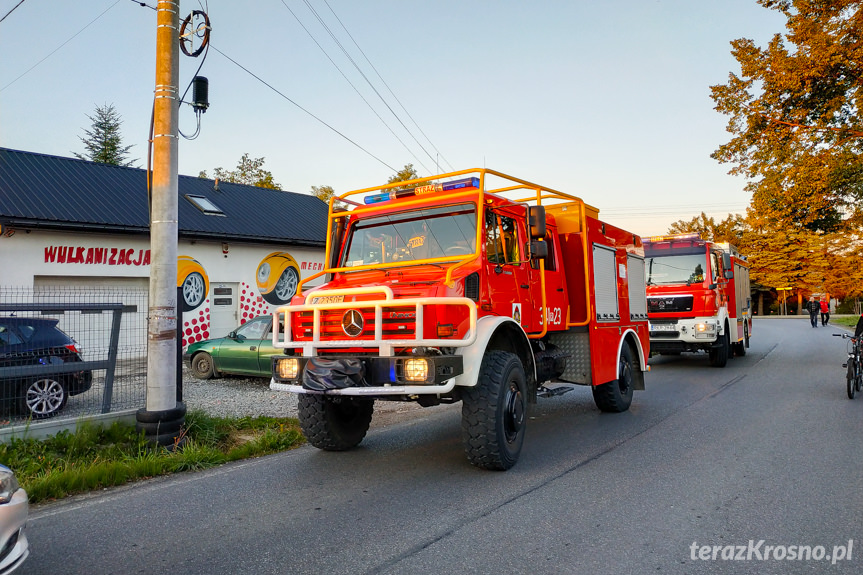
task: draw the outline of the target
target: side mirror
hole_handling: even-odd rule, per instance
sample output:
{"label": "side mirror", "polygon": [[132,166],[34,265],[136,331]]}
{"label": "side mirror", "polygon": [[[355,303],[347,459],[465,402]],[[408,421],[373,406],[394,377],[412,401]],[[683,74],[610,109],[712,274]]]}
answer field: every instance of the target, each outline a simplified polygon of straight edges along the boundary
{"label": "side mirror", "polygon": [[237,337],[236,331],[232,331],[226,336],[231,339],[236,339]]}
{"label": "side mirror", "polygon": [[544,238],[546,234],[546,214],[544,206],[528,206],[528,225],[531,239],[537,239]]}
{"label": "side mirror", "polygon": [[532,240],[530,243],[530,249],[531,259],[547,259],[549,254],[548,246],[547,242],[543,241]]}
{"label": "side mirror", "polygon": [[729,269],[724,271],[724,278],[727,279],[733,279],[734,275],[732,270]]}

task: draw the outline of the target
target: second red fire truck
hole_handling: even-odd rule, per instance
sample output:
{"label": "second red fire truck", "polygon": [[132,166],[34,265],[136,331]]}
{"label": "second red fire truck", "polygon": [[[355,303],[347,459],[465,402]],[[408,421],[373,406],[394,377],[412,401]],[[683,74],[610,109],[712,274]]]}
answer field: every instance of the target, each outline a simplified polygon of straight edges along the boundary
{"label": "second red fire truck", "polygon": [[529,402],[571,389],[567,382],[591,387],[596,405],[603,411],[620,412],[629,409],[634,390],[643,389],[649,351],[644,259],[640,237],[598,220],[599,211],[573,196],[487,169],[475,169],[348,192],[330,201],[326,266],[322,274],[326,283],[296,295],[290,305],[278,308],[274,317],[274,345],[285,349],[285,356],[274,358],[271,389],[299,393],[299,420],[309,443],[324,450],[346,450],[358,445],[368,430],[376,401],[404,401],[426,406],[462,401],[462,438],[467,457],[476,467],[506,470],[516,463],[524,440]]}
{"label": "second red fire truck", "polygon": [[748,264],[733,245],[702,240],[699,233],[646,237],[644,242],[651,353],[657,354],[679,354],[683,352],[707,351],[710,365],[723,368],[732,354],[745,355],[752,331],[751,300]]}

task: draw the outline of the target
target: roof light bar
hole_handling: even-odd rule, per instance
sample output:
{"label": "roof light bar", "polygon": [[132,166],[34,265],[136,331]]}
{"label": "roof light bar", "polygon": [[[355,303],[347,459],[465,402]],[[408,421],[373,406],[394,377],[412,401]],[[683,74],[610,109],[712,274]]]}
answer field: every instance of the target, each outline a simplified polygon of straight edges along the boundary
{"label": "roof light bar", "polygon": [[384,202],[407,197],[418,196],[431,193],[458,190],[479,189],[479,178],[475,177],[469,177],[444,183],[433,183],[412,188],[382,192],[364,198],[364,204],[371,204]]}
{"label": "roof light bar", "polygon": [[650,242],[657,242],[673,240],[701,240],[701,234],[697,232],[677,234],[653,236],[642,238],[643,241]]}

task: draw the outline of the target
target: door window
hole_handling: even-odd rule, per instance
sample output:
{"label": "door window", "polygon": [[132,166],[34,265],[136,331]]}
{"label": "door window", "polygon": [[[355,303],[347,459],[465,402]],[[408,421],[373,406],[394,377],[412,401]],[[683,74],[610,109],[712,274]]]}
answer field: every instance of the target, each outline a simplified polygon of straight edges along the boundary
{"label": "door window", "polygon": [[485,215],[486,241],[486,248],[487,258],[490,263],[500,264],[517,263],[521,261],[517,230],[515,219],[487,210]]}

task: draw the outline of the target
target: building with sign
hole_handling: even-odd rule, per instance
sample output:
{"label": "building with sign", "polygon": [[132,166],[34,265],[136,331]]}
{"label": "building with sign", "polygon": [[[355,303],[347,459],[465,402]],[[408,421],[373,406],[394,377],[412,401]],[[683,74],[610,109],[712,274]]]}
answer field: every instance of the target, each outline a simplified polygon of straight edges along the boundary
{"label": "building with sign", "polygon": [[[67,288],[98,291],[107,287],[138,292],[147,290],[150,267],[149,206],[146,170],[0,148],[0,287],[21,286],[46,295]],[[314,196],[180,175],[178,185],[178,286],[182,288],[182,317],[184,345],[210,337],[220,337],[256,315],[270,313],[274,307],[290,301],[300,281],[323,269],[328,206]]]}

